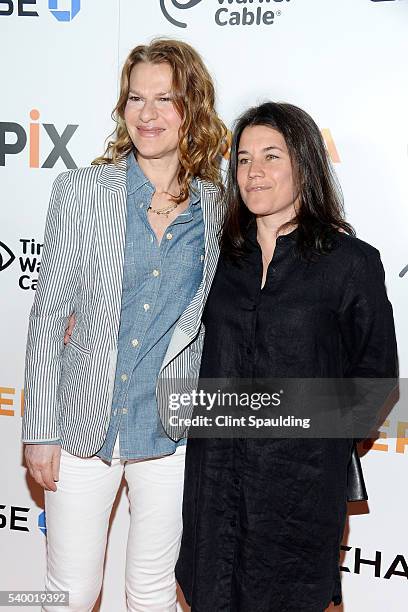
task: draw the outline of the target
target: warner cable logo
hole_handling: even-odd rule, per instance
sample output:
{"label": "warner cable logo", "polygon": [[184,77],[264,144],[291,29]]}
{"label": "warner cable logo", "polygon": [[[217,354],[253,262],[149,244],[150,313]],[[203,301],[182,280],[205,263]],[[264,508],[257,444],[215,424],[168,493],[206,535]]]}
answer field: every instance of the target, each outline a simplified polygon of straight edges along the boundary
{"label": "warner cable logo", "polygon": [[[28,164],[30,168],[53,168],[58,160],[61,160],[68,169],[73,169],[78,168],[68,149],[67,145],[78,128],[77,124],[67,124],[60,134],[54,124],[48,123],[38,123],[40,116],[40,112],[36,109],[31,109],[29,116],[31,120],[27,127],[15,122],[0,122],[0,167],[5,166],[9,156],[20,154],[28,146]],[[47,153],[47,157],[41,155],[42,143],[43,139],[40,133],[46,132]],[[44,161],[41,161],[41,157],[45,157]],[[49,147],[50,143],[52,147],[50,151]]]}
{"label": "warner cable logo", "polygon": [[184,10],[192,8],[201,2],[203,0],[190,0],[186,3],[179,2],[178,0],[160,0],[160,7],[163,14],[170,23],[175,26],[183,28],[187,27],[187,24],[183,22],[177,20],[172,17],[166,8],[166,4],[171,3],[176,9],[180,9]]}
{"label": "warner cable logo", "polygon": [[[37,7],[37,0],[7,0],[5,1],[0,1],[0,16],[8,17],[14,14],[19,17],[38,17],[40,16],[36,9]],[[59,22],[71,22],[81,9],[80,0],[48,0],[48,8],[52,16]]]}
{"label": "warner cable logo", "polygon": [[[280,17],[282,12],[277,5],[294,1],[292,0],[211,0],[213,5],[214,17],[215,24],[218,26],[253,26],[272,25],[276,17]],[[178,0],[160,0],[160,7],[163,14],[172,25],[182,28],[187,28],[187,23],[175,18],[183,15],[178,11],[185,11],[193,8],[202,2],[202,0],[187,0],[185,3]],[[270,10],[275,6],[277,10]]]}

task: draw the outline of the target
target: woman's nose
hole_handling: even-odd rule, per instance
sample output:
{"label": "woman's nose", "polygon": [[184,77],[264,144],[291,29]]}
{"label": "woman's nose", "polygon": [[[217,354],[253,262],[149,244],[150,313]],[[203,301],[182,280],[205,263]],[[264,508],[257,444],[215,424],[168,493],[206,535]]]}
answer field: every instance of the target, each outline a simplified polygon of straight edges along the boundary
{"label": "woman's nose", "polygon": [[263,168],[261,164],[255,161],[252,161],[249,167],[249,171],[248,174],[249,178],[253,178],[260,177],[264,176],[264,172]]}
{"label": "woman's nose", "polygon": [[140,112],[140,118],[143,122],[147,122],[149,121],[157,118],[157,110],[153,101],[145,101],[145,102]]}

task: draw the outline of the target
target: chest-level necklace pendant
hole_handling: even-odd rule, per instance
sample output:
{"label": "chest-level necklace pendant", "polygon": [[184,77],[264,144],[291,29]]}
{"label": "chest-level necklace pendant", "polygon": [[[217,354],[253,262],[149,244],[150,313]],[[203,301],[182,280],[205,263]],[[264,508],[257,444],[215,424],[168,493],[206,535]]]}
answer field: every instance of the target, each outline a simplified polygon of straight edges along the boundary
{"label": "chest-level necklace pendant", "polygon": [[160,215],[165,214],[167,218],[168,217],[170,212],[171,212],[176,209],[179,205],[179,203],[172,203],[172,204],[166,207],[159,209],[153,209],[150,205],[147,210],[158,215]]}

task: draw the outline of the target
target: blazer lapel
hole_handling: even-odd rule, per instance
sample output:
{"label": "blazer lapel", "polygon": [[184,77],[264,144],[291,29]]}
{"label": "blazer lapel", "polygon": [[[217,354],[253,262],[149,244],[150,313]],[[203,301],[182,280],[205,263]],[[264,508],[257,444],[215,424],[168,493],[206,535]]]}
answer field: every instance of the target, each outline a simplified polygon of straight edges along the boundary
{"label": "blazer lapel", "polygon": [[95,197],[95,220],[98,261],[103,293],[108,316],[109,334],[112,340],[116,343],[119,326],[122,286],[126,222],[126,156],[116,164],[110,164],[104,165],[97,181]]}
{"label": "blazer lapel", "polygon": [[219,190],[210,183],[199,180],[200,187],[201,203],[203,213],[204,229],[205,252],[204,256],[203,277],[199,287],[192,301],[182,314],[175,329],[164,359],[161,370],[189,344],[197,336],[201,323],[201,319],[205,304],[215,273],[219,255],[219,247],[218,240],[224,214],[224,208]]}

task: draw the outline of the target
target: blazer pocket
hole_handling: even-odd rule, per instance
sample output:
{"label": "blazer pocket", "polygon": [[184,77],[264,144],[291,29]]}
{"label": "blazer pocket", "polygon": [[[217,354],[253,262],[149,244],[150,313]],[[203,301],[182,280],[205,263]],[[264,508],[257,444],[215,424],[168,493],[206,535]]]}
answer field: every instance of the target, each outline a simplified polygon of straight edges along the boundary
{"label": "blazer pocket", "polygon": [[71,338],[65,347],[62,355],[61,372],[61,376],[58,389],[58,395],[60,398],[67,386],[67,383],[71,380],[75,372],[78,376],[82,370],[88,367],[89,357],[91,354],[91,350],[79,344],[76,340]]}
{"label": "blazer pocket", "polygon": [[71,337],[66,347],[70,346],[77,350],[78,351],[85,354],[91,354],[91,349],[85,347],[79,343],[76,339]]}

